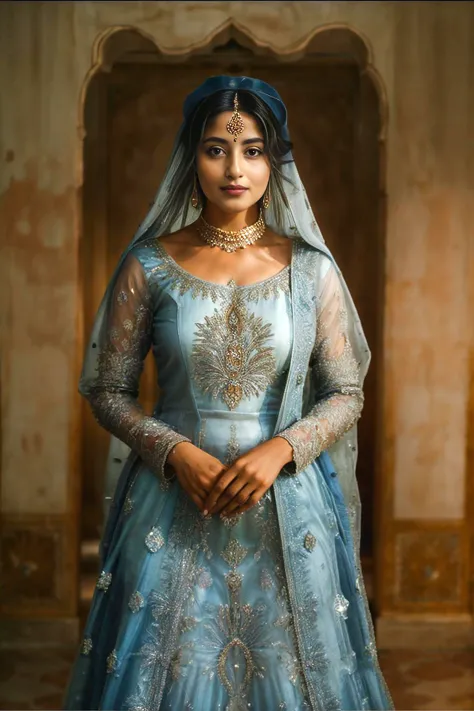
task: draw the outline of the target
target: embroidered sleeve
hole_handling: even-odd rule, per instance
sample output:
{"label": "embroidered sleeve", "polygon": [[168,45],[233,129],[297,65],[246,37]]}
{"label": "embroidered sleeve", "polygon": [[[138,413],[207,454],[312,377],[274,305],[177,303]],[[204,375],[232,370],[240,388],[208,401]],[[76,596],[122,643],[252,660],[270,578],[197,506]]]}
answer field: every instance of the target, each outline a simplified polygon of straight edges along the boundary
{"label": "embroidered sleeve", "polygon": [[310,363],[314,387],[314,405],[307,415],[277,435],[286,439],[293,447],[293,462],[287,469],[289,473],[299,474],[316,458],[333,444],[356,423],[361,414],[364,398],[359,382],[359,366],[355,359],[349,340],[347,330],[347,314],[345,308],[343,291],[335,267],[327,260],[327,269],[320,282],[316,339]]}
{"label": "embroidered sleeve", "polygon": [[88,397],[95,417],[100,425],[124,442],[140,456],[147,465],[165,480],[165,463],[170,450],[180,441],[191,441],[163,422],[144,414],[137,401],[139,382],[145,358],[151,346],[152,332],[152,319],[151,300],[146,277],[140,263],[132,254],[125,261],[117,280],[108,317],[107,340],[99,359],[99,383]]}

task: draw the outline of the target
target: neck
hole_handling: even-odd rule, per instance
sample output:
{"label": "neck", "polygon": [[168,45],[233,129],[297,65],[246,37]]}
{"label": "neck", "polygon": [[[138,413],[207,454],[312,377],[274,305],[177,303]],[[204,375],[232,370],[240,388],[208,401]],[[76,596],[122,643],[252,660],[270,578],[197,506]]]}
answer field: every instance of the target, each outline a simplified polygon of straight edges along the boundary
{"label": "neck", "polygon": [[208,202],[202,212],[202,216],[207,223],[215,227],[228,231],[237,231],[255,223],[258,219],[259,215],[258,205],[254,205],[244,211],[236,213],[230,213],[224,212],[218,207]]}

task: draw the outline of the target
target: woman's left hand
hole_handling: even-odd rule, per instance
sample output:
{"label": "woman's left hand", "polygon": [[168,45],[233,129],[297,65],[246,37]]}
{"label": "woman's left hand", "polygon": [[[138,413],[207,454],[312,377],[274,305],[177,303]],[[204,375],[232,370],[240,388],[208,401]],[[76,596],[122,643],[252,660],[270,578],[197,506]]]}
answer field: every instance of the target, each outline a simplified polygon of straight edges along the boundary
{"label": "woman's left hand", "polygon": [[256,504],[271,486],[285,464],[292,461],[293,453],[291,445],[282,437],[276,437],[264,442],[237,459],[229,469],[219,477],[205,500],[203,509],[205,514],[221,513],[221,516],[237,515],[247,510]]}

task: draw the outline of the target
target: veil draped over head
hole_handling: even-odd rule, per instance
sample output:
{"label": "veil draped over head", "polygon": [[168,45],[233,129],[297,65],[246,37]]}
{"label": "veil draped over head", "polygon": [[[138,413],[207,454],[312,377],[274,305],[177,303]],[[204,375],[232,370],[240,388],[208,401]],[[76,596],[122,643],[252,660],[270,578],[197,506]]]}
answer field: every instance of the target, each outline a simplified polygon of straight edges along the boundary
{"label": "veil draped over head", "polygon": [[[193,222],[199,217],[200,210],[185,204],[177,218],[170,222],[167,209],[170,187],[181,163],[184,150],[180,140],[187,120],[201,101],[215,92],[223,90],[246,90],[256,94],[272,111],[282,128],[283,137],[289,139],[286,107],[278,93],[272,86],[260,80],[249,77],[216,76],[209,78],[186,98],[183,108],[184,121],[178,132],[166,172],[151,208],[121,258],[108,286],[97,313],[86,354],[79,387],[80,392],[86,396],[92,392],[97,384],[99,359],[107,341],[107,317],[117,276],[130,250],[148,239],[171,233]],[[279,195],[273,195],[270,206],[265,213],[265,223],[277,233],[292,238],[300,237],[309,244],[329,257],[335,265],[344,293],[347,313],[348,337],[356,359],[360,366],[360,386],[362,387],[370,360],[370,353],[357,312],[348,288],[322,235],[307,198],[306,192],[290,152],[281,168],[284,177],[283,186],[286,202]],[[357,456],[357,435],[355,426],[328,450],[339,478],[350,516],[356,544],[360,543],[360,500],[355,474],[355,467]],[[277,211],[274,206],[277,199],[280,203]]]}

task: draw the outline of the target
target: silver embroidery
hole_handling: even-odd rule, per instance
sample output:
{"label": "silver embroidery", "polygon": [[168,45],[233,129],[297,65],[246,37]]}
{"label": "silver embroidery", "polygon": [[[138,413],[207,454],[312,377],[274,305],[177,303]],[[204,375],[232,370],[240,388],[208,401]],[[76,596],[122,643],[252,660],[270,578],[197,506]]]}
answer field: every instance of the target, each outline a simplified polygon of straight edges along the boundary
{"label": "silver embroidery", "polygon": [[102,571],[99,577],[96,585],[97,589],[106,592],[111,584],[112,578],[112,573],[108,572]]}
{"label": "silver embroidery", "polygon": [[163,535],[161,531],[158,527],[153,527],[147,535],[145,539],[145,546],[149,549],[151,553],[155,553],[164,545],[165,541]]}
{"label": "silver embroidery", "polygon": [[317,542],[315,536],[309,531],[308,531],[305,537],[304,542],[304,546],[309,552],[313,551],[315,547]]}
{"label": "silver embroidery", "polygon": [[199,587],[203,589],[207,589],[212,586],[213,580],[210,572],[207,568],[201,567],[196,570],[196,583]]}
{"label": "silver embroidery", "polygon": [[349,606],[349,602],[342,594],[337,594],[334,601],[334,608],[337,614],[347,620],[347,610]]}
{"label": "silver embroidery", "polygon": [[[347,312],[344,305],[344,297],[337,273],[333,270],[329,272],[329,277],[325,280],[319,306],[316,329],[316,339],[310,359],[311,379],[314,386],[314,404],[309,413],[278,434],[287,440],[293,449],[294,473],[298,474],[308,466],[324,451],[351,429],[361,415],[364,401],[364,396],[360,384],[360,367],[355,358],[347,333]],[[284,471],[292,474],[288,467]]]}
{"label": "silver embroidery", "polygon": [[365,646],[365,650],[364,650],[366,655],[372,658],[376,658],[377,656],[377,651],[375,643],[371,641]]}
{"label": "silver embroidery", "polygon": [[273,586],[273,579],[268,569],[264,568],[263,568],[260,575],[260,585],[263,590],[268,590],[272,588]]}
{"label": "silver embroidery", "polygon": [[204,419],[201,421],[201,425],[198,437],[198,442],[197,444],[198,448],[203,449],[204,444],[206,436],[206,431],[207,421],[208,420]]}
{"label": "silver embroidery", "polygon": [[114,650],[107,656],[106,663],[106,669],[107,673],[111,673],[115,672],[118,666],[118,659],[117,655],[116,650]]}
{"label": "silver embroidery", "polygon": [[237,427],[235,423],[231,423],[230,428],[230,437],[227,446],[226,459],[225,463],[229,466],[233,464],[235,460],[239,457],[240,453],[240,446],[239,442],[237,438]]}
{"label": "silver embroidery", "polygon": [[135,591],[130,597],[128,605],[132,613],[137,613],[143,608],[145,603],[143,595],[139,591]]}
{"label": "silver embroidery", "polygon": [[210,394],[213,399],[221,398],[231,411],[235,409],[243,399],[248,399],[265,391],[276,375],[276,362],[272,347],[268,345],[272,337],[271,325],[247,310],[238,292],[234,290],[229,306],[214,310],[213,316],[205,316],[204,322],[196,324],[197,329],[191,357],[195,383],[204,392]]}
{"label": "silver embroidery", "polygon": [[237,539],[230,539],[221,554],[221,557],[227,562],[230,567],[238,566],[242,563],[248,552],[248,550],[241,545]]}
{"label": "silver embroidery", "polygon": [[93,413],[100,425],[120,439],[136,452],[151,469],[161,475],[160,480],[163,489],[169,488],[169,482],[163,474],[167,456],[171,449],[181,441],[191,441],[166,424],[152,417],[146,417],[137,402],[138,385],[144,361],[150,347],[152,338],[152,304],[147,279],[140,264],[134,257],[129,257],[118,277],[117,293],[113,303],[118,305],[111,309],[108,322],[107,341],[98,355],[98,375],[94,387],[88,395]]}
{"label": "silver embroidery", "polygon": [[196,618],[195,618],[191,616],[186,616],[181,619],[180,624],[180,631],[181,633],[185,633],[196,628],[197,622]]}
{"label": "silver embroidery", "polygon": [[[262,605],[254,607],[247,604],[242,605],[235,601],[230,605],[224,605],[214,608],[210,616],[210,621],[204,625],[207,633],[202,643],[203,648],[207,651],[216,656],[218,677],[229,695],[230,709],[238,709],[243,707],[237,704],[247,703],[247,694],[250,683],[254,676],[264,679],[265,673],[264,658],[259,651],[272,643],[263,613],[266,608]],[[211,678],[214,674],[214,663],[203,671]]]}
{"label": "silver embroidery", "polygon": [[88,656],[92,650],[93,646],[93,643],[91,638],[86,636],[83,640],[81,647],[81,654],[85,656]]}
{"label": "silver embroidery", "polygon": [[124,502],[123,509],[123,514],[128,515],[133,509],[134,504],[133,501],[129,495],[127,495]]}
{"label": "silver embroidery", "polygon": [[235,569],[225,575],[226,582],[230,592],[234,596],[240,589],[242,584],[243,576],[242,574],[237,572]]}
{"label": "silver embroidery", "polygon": [[155,240],[148,245],[155,247],[160,258],[160,263],[152,269],[152,274],[169,280],[171,288],[183,295],[190,290],[193,299],[200,298],[210,298],[214,303],[221,299],[227,299],[229,289],[238,289],[241,294],[241,298],[249,302],[255,302],[262,298],[266,300],[275,297],[281,292],[290,293],[290,264],[271,277],[255,284],[237,286],[234,280],[230,280],[228,284],[216,284],[199,278],[191,274],[174,261],[162,245],[159,240]]}

